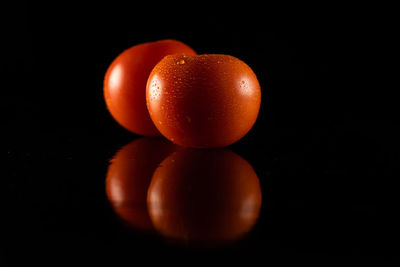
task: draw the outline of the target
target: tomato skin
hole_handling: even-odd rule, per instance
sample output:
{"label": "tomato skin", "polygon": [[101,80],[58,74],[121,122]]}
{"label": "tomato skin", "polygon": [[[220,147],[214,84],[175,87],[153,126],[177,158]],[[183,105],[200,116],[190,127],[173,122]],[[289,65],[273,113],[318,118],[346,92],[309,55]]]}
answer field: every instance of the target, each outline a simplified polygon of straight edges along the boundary
{"label": "tomato skin", "polygon": [[146,97],[147,105],[151,118],[158,129],[166,138],[175,143],[187,147],[202,148],[221,147],[229,145],[241,139],[253,126],[257,118],[261,102],[261,90],[256,76],[249,66],[242,61],[232,56],[211,54],[194,56],[180,55],[165,56],[153,69],[147,82]]}
{"label": "tomato skin", "polygon": [[209,245],[222,244],[239,239],[252,228],[258,218],[261,206],[262,196],[259,180],[252,166],[245,160],[238,155],[226,149],[210,149],[206,150],[192,149],[182,149],[173,153],[160,163],[155,171],[148,190],[147,200],[150,218],[156,230],[161,234],[176,241],[188,242],[195,245],[199,244]]}
{"label": "tomato skin", "polygon": [[136,45],[124,51],[116,57],[109,67],[105,75],[103,91],[107,108],[115,120],[122,126],[128,130],[139,135],[152,136],[161,135],[150,119],[146,105],[145,95],[147,78],[153,68],[164,56],[174,54],[181,54],[196,55],[195,51],[184,43],[174,40],[160,40],[162,41],[150,42]]}
{"label": "tomato skin", "polygon": [[151,231],[153,227],[149,217],[146,203],[147,195],[147,191],[154,171],[157,167],[159,163],[176,150],[176,146],[163,138],[147,137],[135,139],[135,140],[122,147],[113,157],[108,168],[106,179],[106,194],[108,199],[116,214],[129,226],[136,229]]}

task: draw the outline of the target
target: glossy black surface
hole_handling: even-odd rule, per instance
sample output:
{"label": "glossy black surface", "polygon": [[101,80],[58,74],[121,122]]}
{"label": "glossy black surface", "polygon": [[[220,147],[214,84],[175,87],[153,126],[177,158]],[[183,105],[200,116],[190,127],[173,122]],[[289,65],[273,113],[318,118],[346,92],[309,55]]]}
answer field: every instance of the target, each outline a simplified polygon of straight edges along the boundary
{"label": "glossy black surface", "polygon": [[[223,263],[241,260],[248,263],[268,264],[276,261],[307,262],[311,261],[324,262],[349,259],[384,260],[394,258],[394,227],[396,189],[393,185],[399,175],[398,162],[399,127],[396,100],[393,93],[381,83],[375,84],[376,75],[365,72],[372,64],[370,35],[377,39],[380,35],[369,26],[371,22],[352,10],[342,13],[340,24],[335,14],[320,13],[309,16],[297,10],[287,10],[280,15],[257,6],[236,7],[228,11],[222,6],[213,9],[199,8],[196,12],[185,9],[153,8],[148,13],[118,5],[81,6],[54,6],[46,13],[43,6],[15,7],[21,18],[6,33],[11,42],[4,57],[12,63],[1,65],[9,83],[1,90],[2,104],[2,175],[0,190],[4,199],[1,203],[1,257],[8,264],[24,260],[59,262],[122,262],[133,265],[139,261],[185,263],[218,260]],[[105,182],[110,160],[121,147],[139,138],[118,126],[105,109],[102,93],[102,79],[108,65],[117,54],[134,44],[166,38],[173,38],[186,42],[200,53],[222,53],[231,54],[247,62],[258,76],[262,89],[262,106],[257,123],[246,137],[227,148],[247,161],[258,176],[262,197],[262,204],[257,221],[247,234],[236,240],[217,246],[191,246],[190,242],[175,242],[155,232],[128,227],[115,212],[106,194]],[[361,20],[368,26],[358,27],[356,22]]]}

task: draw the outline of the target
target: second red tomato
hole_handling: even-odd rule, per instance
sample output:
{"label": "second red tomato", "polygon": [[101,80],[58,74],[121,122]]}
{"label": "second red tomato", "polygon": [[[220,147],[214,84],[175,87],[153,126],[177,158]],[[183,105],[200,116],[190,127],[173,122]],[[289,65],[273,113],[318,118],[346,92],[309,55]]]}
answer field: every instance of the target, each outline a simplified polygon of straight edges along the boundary
{"label": "second red tomato", "polygon": [[159,135],[159,132],[150,119],[146,105],[145,95],[147,78],[153,68],[163,57],[173,54],[179,54],[196,55],[195,51],[184,43],[173,40],[161,40],[163,41],[152,42],[136,45],[122,52],[111,64],[106,73],[104,81],[104,96],[107,107],[114,119],[122,126],[130,131],[141,135],[150,136]]}

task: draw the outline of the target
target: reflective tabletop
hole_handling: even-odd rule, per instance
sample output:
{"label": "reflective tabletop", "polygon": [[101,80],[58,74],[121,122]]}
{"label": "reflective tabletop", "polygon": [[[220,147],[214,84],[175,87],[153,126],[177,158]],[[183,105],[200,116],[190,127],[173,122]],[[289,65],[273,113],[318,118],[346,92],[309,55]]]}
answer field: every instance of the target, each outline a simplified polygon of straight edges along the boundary
{"label": "reflective tabletop", "polygon": [[18,259],[18,252],[36,259],[83,258],[100,260],[120,260],[125,262],[132,257],[151,260],[220,259],[224,261],[242,259],[269,261],[279,260],[340,258],[373,256],[380,249],[378,245],[389,230],[378,226],[384,221],[378,210],[381,201],[387,201],[381,197],[381,183],[395,172],[389,163],[379,156],[379,146],[367,138],[350,128],[324,128],[308,130],[278,129],[259,135],[255,132],[230,147],[213,149],[191,149],[177,146],[162,138],[134,137],[124,132],[110,140],[108,135],[94,135],[89,132],[46,133],[24,141],[20,139],[8,145],[6,166],[2,189],[5,194],[3,213],[3,252],[9,256]]}

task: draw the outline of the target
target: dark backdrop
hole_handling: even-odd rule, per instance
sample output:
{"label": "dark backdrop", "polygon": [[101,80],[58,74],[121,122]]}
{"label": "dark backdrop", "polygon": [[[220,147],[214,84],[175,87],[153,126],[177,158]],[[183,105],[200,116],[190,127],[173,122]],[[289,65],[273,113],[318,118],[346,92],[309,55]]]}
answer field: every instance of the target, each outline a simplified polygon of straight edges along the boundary
{"label": "dark backdrop", "polygon": [[[117,226],[107,206],[103,188],[108,159],[122,146],[137,137],[116,124],[105,108],[102,92],[103,77],[109,64],[122,50],[139,43],[164,39],[176,39],[187,43],[199,53],[219,53],[233,55],[248,63],[258,76],[262,90],[262,105],[258,122],[247,136],[229,148],[246,158],[254,167],[261,181],[263,193],[263,207],[260,223],[248,244],[220,251],[213,251],[211,255],[231,255],[232,251],[268,260],[267,256],[290,259],[299,257],[327,259],[348,256],[367,258],[381,256],[379,244],[384,243],[391,234],[385,211],[393,197],[389,185],[398,175],[398,134],[397,103],[393,87],[384,82],[391,71],[378,59],[385,58],[394,38],[387,29],[393,18],[376,7],[342,5],[334,6],[305,5],[276,7],[250,2],[219,4],[215,1],[179,4],[165,3],[133,3],[17,4],[2,11],[13,15],[3,23],[5,46],[1,72],[4,76],[1,97],[3,143],[6,166],[2,189],[5,197],[4,206],[5,258],[13,258],[21,251],[39,259],[46,258],[46,250],[62,258],[93,257],[108,250],[110,257],[129,259],[132,250],[142,255],[159,254],[201,256],[195,253],[167,247],[142,236],[134,243]],[[390,258],[390,248],[383,253]]]}

